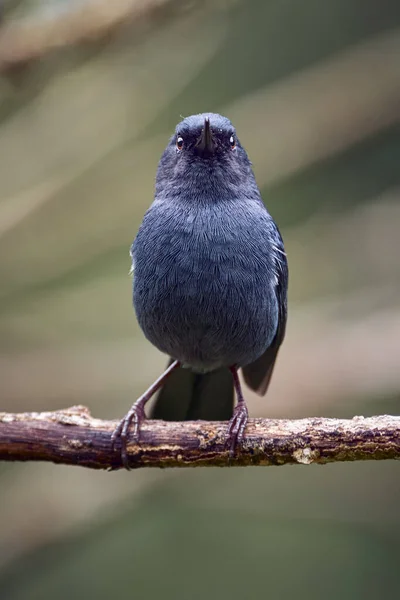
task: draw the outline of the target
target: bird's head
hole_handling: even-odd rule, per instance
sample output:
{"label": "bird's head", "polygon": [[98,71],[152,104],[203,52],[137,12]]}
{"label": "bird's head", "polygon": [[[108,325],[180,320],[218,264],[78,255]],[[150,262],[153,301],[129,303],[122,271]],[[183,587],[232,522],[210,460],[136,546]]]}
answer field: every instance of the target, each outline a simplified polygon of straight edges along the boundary
{"label": "bird's head", "polygon": [[254,178],[249,159],[236,134],[236,130],[227,118],[215,113],[204,113],[187,117],[177,125],[176,129],[160,161],[157,175],[156,192],[171,195],[178,193],[212,194],[231,193],[238,192],[238,188],[251,182],[253,188]]}

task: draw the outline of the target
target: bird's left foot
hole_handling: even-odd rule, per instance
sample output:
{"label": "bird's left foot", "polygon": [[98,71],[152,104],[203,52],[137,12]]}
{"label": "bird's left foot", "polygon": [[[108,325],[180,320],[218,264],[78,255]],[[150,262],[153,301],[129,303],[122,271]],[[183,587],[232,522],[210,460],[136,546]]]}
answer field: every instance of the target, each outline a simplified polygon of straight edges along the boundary
{"label": "bird's left foot", "polygon": [[121,461],[126,470],[130,470],[127,452],[127,438],[130,426],[133,425],[133,431],[131,437],[133,443],[138,444],[140,436],[140,427],[142,423],[146,418],[143,404],[140,400],[135,403],[127,414],[123,418],[115,429],[111,437],[112,449],[115,450],[117,441],[119,439],[121,447],[120,449],[121,457]]}
{"label": "bird's left foot", "polygon": [[241,442],[243,438],[248,419],[248,410],[245,401],[241,399],[236,406],[232,417],[229,423],[228,430],[228,442],[230,449],[230,456],[233,457],[234,455],[237,443]]}

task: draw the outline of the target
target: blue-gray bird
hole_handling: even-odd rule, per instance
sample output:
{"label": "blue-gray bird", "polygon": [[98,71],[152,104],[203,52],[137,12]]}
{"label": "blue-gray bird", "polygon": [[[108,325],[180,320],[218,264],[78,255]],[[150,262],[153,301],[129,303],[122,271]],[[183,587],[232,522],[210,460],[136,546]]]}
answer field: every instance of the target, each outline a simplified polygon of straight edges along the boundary
{"label": "blue-gray bird", "polygon": [[[248,417],[248,412],[238,376],[238,369],[242,368],[244,379],[250,388],[263,396],[268,388],[278,351],[284,337],[287,317],[288,267],[282,239],[279,230],[263,204],[248,157],[231,122],[219,114],[207,113],[186,117],[178,126],[162,156],[158,167],[154,201],[146,213],[131,249],[133,280],[133,302],[139,324],[147,339],[160,350],[172,358],[167,370],[135,403],[114,431],[113,444],[120,439],[122,463],[128,468],[126,446],[129,427],[133,425],[133,440],[139,443],[141,422],[145,417],[144,406],[156,391],[160,389],[151,417],[168,420],[185,420],[192,419],[221,420],[230,419],[228,440],[231,455],[243,437]],[[238,397],[234,410],[234,388]]]}

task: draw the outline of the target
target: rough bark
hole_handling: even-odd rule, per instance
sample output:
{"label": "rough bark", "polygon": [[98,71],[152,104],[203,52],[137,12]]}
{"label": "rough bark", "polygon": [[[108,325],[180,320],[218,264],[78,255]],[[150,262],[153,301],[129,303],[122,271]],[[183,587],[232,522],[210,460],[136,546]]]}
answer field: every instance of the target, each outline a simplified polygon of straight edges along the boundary
{"label": "rough bark", "polygon": [[[259,419],[250,419],[246,431],[245,439],[238,447],[234,458],[230,458],[227,444],[227,423],[198,421],[186,422],[168,422],[149,420],[143,424],[140,445],[128,444],[128,451],[131,467],[245,466],[253,465],[266,466],[272,465],[324,463],[342,461],[400,459],[400,416],[383,415],[367,418],[358,416],[351,419],[310,418],[297,420]],[[65,410],[53,412],[12,414],[0,412],[0,461],[45,461],[63,464],[82,466],[95,469],[120,469],[121,465],[118,449],[113,451],[111,445],[111,435],[116,423],[93,418],[86,407],[76,406]]]}

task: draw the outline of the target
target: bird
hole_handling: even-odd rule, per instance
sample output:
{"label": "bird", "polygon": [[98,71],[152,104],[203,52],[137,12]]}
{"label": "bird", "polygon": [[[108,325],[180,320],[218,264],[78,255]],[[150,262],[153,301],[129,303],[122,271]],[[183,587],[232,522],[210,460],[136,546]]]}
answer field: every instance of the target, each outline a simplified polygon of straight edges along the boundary
{"label": "bird", "polygon": [[[113,449],[119,448],[122,463],[128,470],[127,439],[132,427],[131,441],[140,444],[140,428],[146,416],[145,405],[158,392],[150,417],[165,420],[228,420],[227,450],[233,457],[238,443],[242,443],[248,418],[248,410],[238,373],[241,368],[247,387],[264,396],[269,385],[279,349],[284,340],[287,318],[288,263],[281,234],[263,202],[249,158],[230,120],[216,113],[201,113],[184,118],[177,126],[160,160],[156,176],[154,200],[144,217],[130,251],[133,279],[133,303],[139,325],[145,336],[156,348],[170,357],[167,369],[132,406],[112,434]],[[234,407],[234,390],[238,401]]]}

